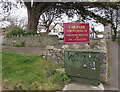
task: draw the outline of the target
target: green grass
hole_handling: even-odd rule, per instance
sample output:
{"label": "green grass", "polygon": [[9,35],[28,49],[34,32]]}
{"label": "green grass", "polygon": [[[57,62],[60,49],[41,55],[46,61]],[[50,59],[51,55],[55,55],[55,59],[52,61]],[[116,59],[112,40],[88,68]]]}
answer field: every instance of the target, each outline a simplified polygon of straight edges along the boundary
{"label": "green grass", "polygon": [[116,40],[120,46],[120,38],[117,38]]}
{"label": "green grass", "polygon": [[64,84],[70,81],[66,73],[59,73],[54,70],[59,67],[59,66],[43,58],[39,55],[40,56],[34,55],[27,55],[19,54],[11,52],[3,51],[2,54],[2,79],[3,89],[8,89],[12,90],[15,89],[19,89],[30,90],[28,89],[37,90],[50,90],[54,89],[57,90],[61,88]]}
{"label": "green grass", "polygon": [[112,76],[111,75],[111,73],[110,62],[111,62],[109,58],[108,59],[108,77]]}

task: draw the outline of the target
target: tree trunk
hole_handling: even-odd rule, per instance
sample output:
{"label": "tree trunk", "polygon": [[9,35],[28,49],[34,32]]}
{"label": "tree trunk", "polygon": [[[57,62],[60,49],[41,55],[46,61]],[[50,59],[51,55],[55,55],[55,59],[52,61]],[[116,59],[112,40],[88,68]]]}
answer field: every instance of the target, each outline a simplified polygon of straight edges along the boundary
{"label": "tree trunk", "polygon": [[114,29],[115,40],[117,37],[117,31],[118,30]]}
{"label": "tree trunk", "polygon": [[[52,5],[50,5],[50,3],[40,2],[41,3],[35,2],[34,1],[32,6],[31,7],[31,2],[24,2],[26,7],[27,7],[28,17],[28,22],[27,31],[30,32],[28,31],[33,31],[37,32],[37,28],[40,16],[40,15],[48,9],[52,7]],[[49,8],[48,6],[49,5]]]}
{"label": "tree trunk", "polygon": [[39,11],[35,11],[37,10],[36,7],[37,9],[36,4],[37,3],[33,3],[33,6],[31,7],[30,3],[27,7],[28,17],[28,21],[27,30],[28,32],[32,31],[37,32],[37,27],[40,15]]}
{"label": "tree trunk", "polygon": [[28,8],[28,24],[27,31],[30,32],[28,31],[33,31],[37,32],[37,27],[40,15],[39,16],[39,12],[35,11],[36,9],[37,8],[32,8],[30,11]]}
{"label": "tree trunk", "polygon": [[117,38],[117,34],[118,22],[118,10],[120,9],[116,9],[116,16],[115,25],[116,23],[114,31],[115,35],[115,40]]}

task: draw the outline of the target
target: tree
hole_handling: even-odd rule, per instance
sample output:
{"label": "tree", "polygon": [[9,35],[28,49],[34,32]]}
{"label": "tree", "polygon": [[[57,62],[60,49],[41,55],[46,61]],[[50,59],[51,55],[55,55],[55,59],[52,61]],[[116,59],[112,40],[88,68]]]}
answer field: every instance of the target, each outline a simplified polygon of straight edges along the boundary
{"label": "tree", "polygon": [[120,12],[119,14],[120,8],[120,2],[119,4],[115,4],[114,8],[113,6],[110,6],[110,8],[113,8],[109,11],[111,12],[110,17],[111,15],[111,26],[112,24],[111,28],[113,29],[114,36],[115,34],[115,40],[117,36],[118,23],[119,25],[120,20],[117,18],[120,18]]}
{"label": "tree", "polygon": [[8,2],[2,0],[0,3],[1,8],[0,15],[0,21],[5,21],[8,16],[9,16],[11,12],[12,6],[15,6],[15,4]]}
{"label": "tree", "polygon": [[30,30],[37,31],[37,26],[39,21],[40,15],[41,15],[47,10],[50,8],[52,8],[53,3],[47,2],[48,3],[44,2],[33,2],[33,4],[31,7],[31,2],[24,2],[26,7],[27,7],[28,15],[28,28],[27,26],[28,29],[26,30]]}
{"label": "tree", "polygon": [[[120,2],[109,2],[103,3],[105,2],[101,3],[97,3],[97,2],[95,3],[91,3],[87,6],[90,8],[86,9],[88,8],[85,9],[83,5],[82,9],[79,5],[78,9],[81,10],[81,9],[84,10],[83,14],[81,15],[84,21],[85,20],[89,18],[89,17],[95,19],[97,23],[102,23],[104,26],[109,24],[110,22],[111,26],[111,29],[113,29],[113,32],[111,33],[114,33],[116,39],[118,26],[120,22],[120,18],[119,20],[120,16],[120,12],[119,14],[120,8]],[[94,9],[90,10],[88,9],[92,8],[95,7]],[[78,13],[80,12],[79,10]]]}
{"label": "tree", "polygon": [[16,18],[8,18],[6,19],[10,21],[9,22],[12,24],[10,25],[14,27],[15,26],[19,28],[25,29],[27,24],[25,23],[27,22],[26,18],[18,19],[18,17],[14,17]]}
{"label": "tree", "polygon": [[[37,30],[37,26],[39,21],[40,16],[44,13],[52,8],[55,10],[55,9],[59,9],[59,11],[65,12],[67,16],[68,15],[70,17],[71,17],[75,14],[77,14],[81,16],[83,20],[88,19],[86,18],[90,17],[96,20],[96,22],[101,23],[104,25],[108,25],[106,24],[111,23],[113,22],[110,20],[111,19],[106,16],[108,15],[102,16],[100,14],[96,14],[96,13],[88,9],[90,8],[94,8],[100,10],[102,11],[100,12],[104,12],[101,10],[107,11],[109,5],[108,3],[100,3],[96,2],[92,3],[85,2],[87,3],[73,2],[33,2],[33,4],[31,7],[31,2],[24,2],[26,7],[27,7],[28,13],[28,30]],[[110,5],[114,5],[117,3],[113,3]],[[61,12],[58,13],[61,14]],[[116,7],[111,7],[114,8]],[[47,25],[46,27],[48,27]]]}
{"label": "tree", "polygon": [[40,22],[39,21],[39,26],[44,26],[45,27],[47,32],[50,32],[50,27],[53,22],[54,22],[55,25],[52,27],[52,29],[58,24],[53,21],[55,21],[60,20],[62,15],[63,14],[58,12],[60,11],[57,9],[53,9],[53,8],[45,12],[41,15],[39,20]]}
{"label": "tree", "polygon": [[113,2],[109,3],[102,3],[102,7],[101,5],[102,12],[101,13],[103,12],[105,14],[101,17],[103,17],[108,20],[104,22],[108,24],[109,22],[111,25],[111,29],[113,29],[113,32],[110,33],[114,33],[112,34],[111,35],[115,34],[114,35],[116,39],[117,36],[117,33],[118,25],[120,22],[119,17],[120,19],[120,12],[119,14],[120,8],[120,2]]}
{"label": "tree", "polygon": [[[0,5],[1,10],[0,11],[0,20],[1,24],[5,25],[6,21],[7,23],[10,22],[10,25],[15,26],[23,27],[22,26],[24,25],[21,25],[20,21],[23,22],[23,20],[19,20],[18,22],[18,18],[14,16],[12,19],[11,14],[14,13],[13,10],[16,10],[20,8],[25,7],[23,3],[22,2],[18,2],[14,1],[15,2],[9,2],[6,0],[1,0]],[[23,23],[22,22],[22,24],[23,24]]]}
{"label": "tree", "polygon": [[[82,20],[84,20],[88,18],[89,17],[90,17],[96,20],[96,22],[99,22],[103,24],[104,25],[108,24],[106,23],[111,23],[113,29],[117,29],[118,25],[117,27],[119,21],[118,20],[119,12],[118,14],[119,10],[119,3],[96,3],[98,2],[90,3],[86,2],[82,3],[78,2],[25,2],[25,0],[24,0],[24,5],[23,3],[23,2],[19,2],[22,5],[20,6],[24,6],[25,3],[25,7],[26,6],[28,13],[28,23],[27,30],[35,30],[36,32],[39,21],[40,16],[45,15],[45,12],[48,12],[49,15],[51,12],[51,10],[55,12],[57,8],[57,12],[59,12],[53,16],[55,17],[60,14],[64,12],[65,13],[70,17],[73,17],[74,14],[76,14],[81,17],[82,17]],[[6,20],[5,19],[7,16],[8,18],[9,12],[10,12],[13,7],[17,7],[18,3],[18,2],[14,3],[10,2],[5,1],[7,0],[2,0],[2,9],[7,13],[8,13],[8,14],[4,14],[4,15],[8,15],[3,17],[5,18],[2,18],[2,20]],[[102,16],[88,9],[91,8],[96,8],[93,10],[101,10],[101,14],[103,12],[105,13],[105,16]],[[113,14],[115,14],[116,18],[115,16],[114,19],[110,18],[110,13]],[[50,22],[46,24],[47,29],[49,29],[49,26],[51,22],[49,21]],[[112,12],[112,13],[110,12],[111,10]],[[116,31],[113,32],[116,33]],[[103,9],[104,11],[102,11]],[[45,22],[44,23],[45,25]]]}

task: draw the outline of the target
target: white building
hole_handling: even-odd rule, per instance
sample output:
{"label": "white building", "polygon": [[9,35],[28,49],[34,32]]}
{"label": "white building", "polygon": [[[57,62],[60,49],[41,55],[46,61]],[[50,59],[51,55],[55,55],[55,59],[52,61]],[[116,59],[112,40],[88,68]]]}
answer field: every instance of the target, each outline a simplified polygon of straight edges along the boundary
{"label": "white building", "polygon": [[59,23],[55,25],[57,26],[53,27],[55,28],[51,30],[51,32],[60,33],[58,32],[63,32],[63,23]]}

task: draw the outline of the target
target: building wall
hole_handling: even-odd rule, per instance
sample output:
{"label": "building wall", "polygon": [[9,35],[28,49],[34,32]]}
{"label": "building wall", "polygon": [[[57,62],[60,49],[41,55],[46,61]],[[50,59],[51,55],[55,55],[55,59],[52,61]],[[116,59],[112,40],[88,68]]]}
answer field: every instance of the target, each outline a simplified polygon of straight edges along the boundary
{"label": "building wall", "polygon": [[63,27],[58,24],[55,26],[55,29],[57,29],[57,32],[63,32]]}

